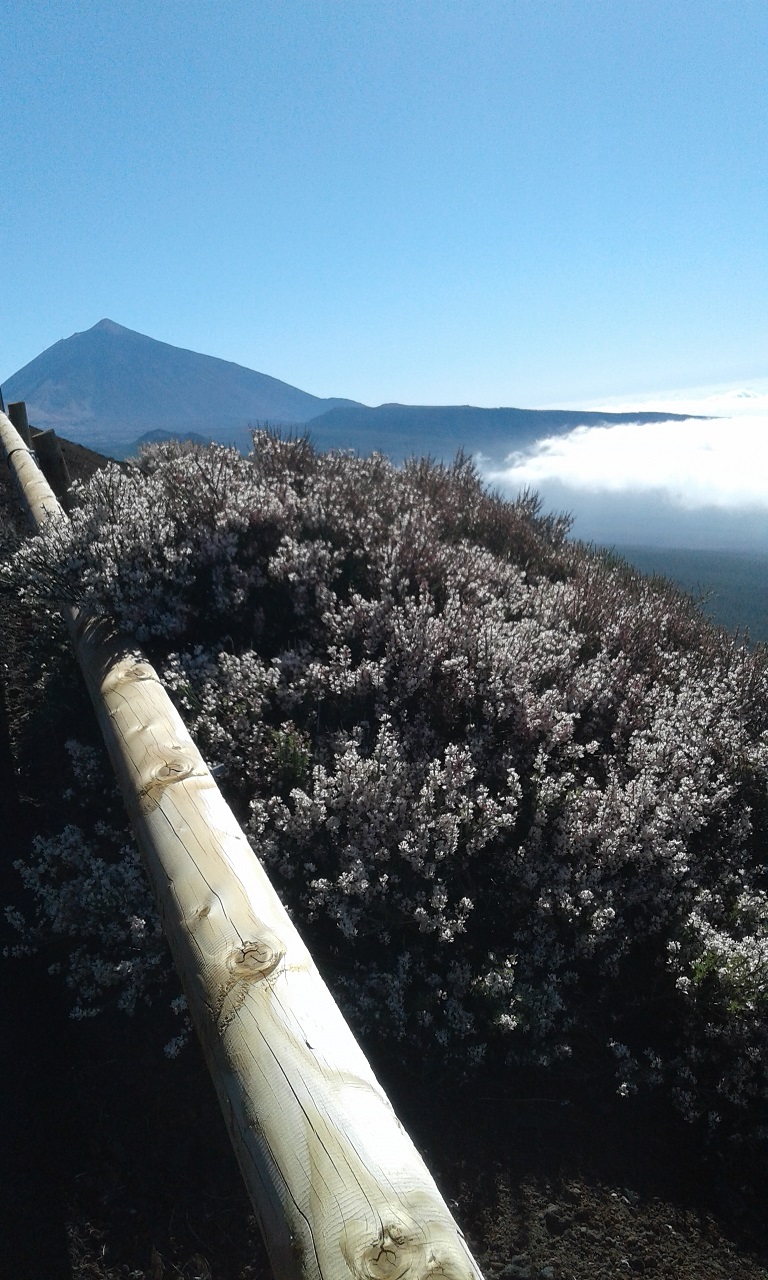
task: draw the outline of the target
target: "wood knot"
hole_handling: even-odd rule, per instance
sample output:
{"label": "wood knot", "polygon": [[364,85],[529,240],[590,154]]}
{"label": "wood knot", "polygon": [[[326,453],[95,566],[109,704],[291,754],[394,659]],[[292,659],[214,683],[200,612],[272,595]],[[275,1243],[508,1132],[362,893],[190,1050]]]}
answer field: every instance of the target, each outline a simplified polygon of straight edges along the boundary
{"label": "wood knot", "polygon": [[125,671],[125,679],[134,681],[157,680],[159,679],[155,670],[150,664],[138,662],[134,664]]}
{"label": "wood knot", "polygon": [[165,789],[169,786],[201,773],[197,760],[186,754],[173,755],[169,750],[146,773],[139,795],[142,812],[148,812],[156,807]]}
{"label": "wood knot", "polygon": [[151,774],[153,782],[163,786],[190,776],[194,770],[194,764],[182,758],[178,758],[165,761],[152,770]]}
{"label": "wood knot", "polygon": [[220,1035],[231,1024],[242,1006],[253,983],[265,980],[277,969],[286,952],[286,947],[263,922],[258,921],[259,934],[256,938],[244,941],[230,952],[225,961],[227,976],[220,989],[215,1015]]}
{"label": "wood knot", "polygon": [[124,662],[108,673],[102,683],[102,690],[106,693],[117,689],[126,684],[143,681],[159,681],[156,671],[149,663],[139,660]]}
{"label": "wood knot", "polygon": [[252,979],[256,980],[265,978],[275,970],[285,954],[285,948],[273,934],[265,928],[265,935],[254,941],[245,941],[231,953],[227,961],[228,970],[238,978],[247,980]]}
{"label": "wood knot", "polygon": [[478,1274],[467,1251],[460,1246],[458,1229],[450,1222],[416,1221],[408,1214],[395,1211],[383,1218],[377,1231],[360,1222],[349,1223],[340,1242],[343,1256],[355,1280],[428,1280],[440,1276],[448,1280],[473,1280]]}

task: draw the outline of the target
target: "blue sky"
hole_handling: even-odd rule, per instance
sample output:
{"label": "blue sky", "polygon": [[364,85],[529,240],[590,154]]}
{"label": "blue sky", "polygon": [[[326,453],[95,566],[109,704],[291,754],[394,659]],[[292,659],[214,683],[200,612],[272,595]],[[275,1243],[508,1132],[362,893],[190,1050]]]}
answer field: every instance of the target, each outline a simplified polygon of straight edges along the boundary
{"label": "blue sky", "polygon": [[768,7],[761,0],[209,0],[4,0],[0,5],[4,48],[3,127],[0,132],[2,307],[1,377],[6,377],[50,344],[106,316],[157,338],[240,362],[321,395],[347,395],[361,400],[492,405],[602,404],[610,397],[644,400],[679,387],[745,383],[768,376]]}

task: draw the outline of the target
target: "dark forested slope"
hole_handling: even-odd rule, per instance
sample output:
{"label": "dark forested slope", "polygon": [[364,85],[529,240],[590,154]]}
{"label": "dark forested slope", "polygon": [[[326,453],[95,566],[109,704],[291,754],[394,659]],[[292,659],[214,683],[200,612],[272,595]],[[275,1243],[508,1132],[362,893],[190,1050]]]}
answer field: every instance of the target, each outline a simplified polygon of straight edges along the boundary
{"label": "dark forested slope", "polygon": [[548,436],[566,433],[580,426],[596,426],[630,422],[683,421],[686,415],[655,412],[610,413],[601,411],[525,409],[507,407],[483,408],[472,406],[425,406],[386,404],[376,407],[352,405],[335,407],[312,419],[307,426],[313,441],[320,449],[353,447],[365,453],[377,450],[399,461],[416,454],[449,461],[460,451],[473,454],[479,453],[494,463],[500,463],[511,453],[527,449],[536,441]]}

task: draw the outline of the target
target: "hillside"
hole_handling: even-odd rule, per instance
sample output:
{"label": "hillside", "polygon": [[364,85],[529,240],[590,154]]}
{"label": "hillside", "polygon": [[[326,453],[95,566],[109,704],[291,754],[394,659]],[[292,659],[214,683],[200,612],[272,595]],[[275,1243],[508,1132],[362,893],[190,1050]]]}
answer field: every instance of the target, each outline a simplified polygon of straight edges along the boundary
{"label": "hillside", "polygon": [[[598,1280],[632,1272],[659,1280],[760,1280],[765,1274],[764,1166],[736,1146],[715,1148],[706,1123],[686,1123],[661,1097],[643,1053],[649,1042],[664,1061],[665,1088],[689,1068],[674,1047],[705,1016],[716,1072],[709,1080],[695,1057],[700,1104],[737,1068],[747,1022],[750,973],[717,969],[742,900],[714,930],[684,939],[688,955],[645,945],[689,908],[711,913],[723,868],[737,867],[741,885],[755,859],[743,815],[752,804],[758,843],[767,817],[759,739],[765,723],[765,676],[759,662],[720,639],[679,596],[563,542],[564,527],[527,507],[483,497],[469,473],[320,458],[262,437],[255,462],[211,460],[217,484],[206,484],[206,452],[161,444],[147,465],[95,483],[84,521],[72,533],[82,592],[138,621],[230,796],[308,933],[319,962],[343,995],[398,1111],[455,1207],[490,1280]],[[18,1187],[2,1238],[69,1257],[77,1280],[170,1274],[238,1280],[266,1277],[237,1173],[196,1049],[169,1064],[160,1046],[179,1026],[168,1008],[167,965],[154,966],[153,1007],[139,1002],[132,1022],[118,1012],[120,984],[143,969],[140,949],[121,970],[101,962],[106,935],[121,926],[98,897],[99,865],[118,873],[126,842],[82,688],[51,621],[56,573],[34,628],[12,594],[3,604],[12,724],[25,836],[11,853],[40,861],[41,955],[12,961],[2,990],[22,1043],[4,1058],[5,1185]],[[47,969],[53,959],[107,1009],[85,1024],[65,1019],[74,991],[56,996]],[[522,971],[520,1026],[497,1016],[513,968],[500,963],[509,950]],[[701,1006],[670,982],[705,945]],[[489,1052],[468,1076],[461,1056],[474,1042],[471,1019],[484,1020]],[[175,582],[167,572],[179,549],[192,553],[195,572]],[[467,987],[469,972],[488,958],[488,980]],[[633,1066],[599,1042],[640,1050]],[[126,893],[120,920],[144,915]],[[36,1169],[45,1166],[44,1196],[34,1195]],[[577,1022],[563,1020],[553,981]],[[720,1100],[724,1123],[739,1120],[728,1100]],[[670,899],[652,895],[653,884],[672,884]],[[413,969],[396,967],[405,940]],[[53,940],[45,905],[57,908]],[[216,538],[223,519],[236,540]],[[74,733],[86,749],[64,747]],[[46,837],[30,854],[28,836]]]}

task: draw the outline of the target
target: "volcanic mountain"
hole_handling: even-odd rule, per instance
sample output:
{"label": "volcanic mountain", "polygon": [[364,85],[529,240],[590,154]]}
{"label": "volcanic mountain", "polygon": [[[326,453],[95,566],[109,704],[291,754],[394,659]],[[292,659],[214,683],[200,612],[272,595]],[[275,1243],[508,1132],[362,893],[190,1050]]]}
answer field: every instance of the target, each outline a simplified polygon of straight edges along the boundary
{"label": "volcanic mountain", "polygon": [[664,421],[685,416],[666,413],[623,413],[387,404],[372,408],[348,399],[317,397],[279,380],[231,362],[169,345],[104,319],[89,329],[57,342],[7,380],[2,389],[6,403],[25,399],[31,424],[40,428],[53,427],[60,435],[113,456],[127,456],[140,442],[173,436],[233,443],[244,450],[250,443],[248,427],[261,422],[307,430],[318,447],[354,448],[364,453],[377,449],[399,460],[417,453],[450,460],[460,448],[501,462],[510,452],[527,448],[537,439],[583,426],[618,423]]}
{"label": "volcanic mountain", "polygon": [[104,319],[91,328],[55,343],[5,382],[2,389],[6,403],[25,399],[30,421],[40,428],[52,427],[61,435],[109,452],[149,431],[184,434],[194,432],[205,438],[248,444],[247,424],[261,421],[300,424],[334,407],[355,404],[348,400],[319,398],[269,376],[233,363],[166,344]]}

